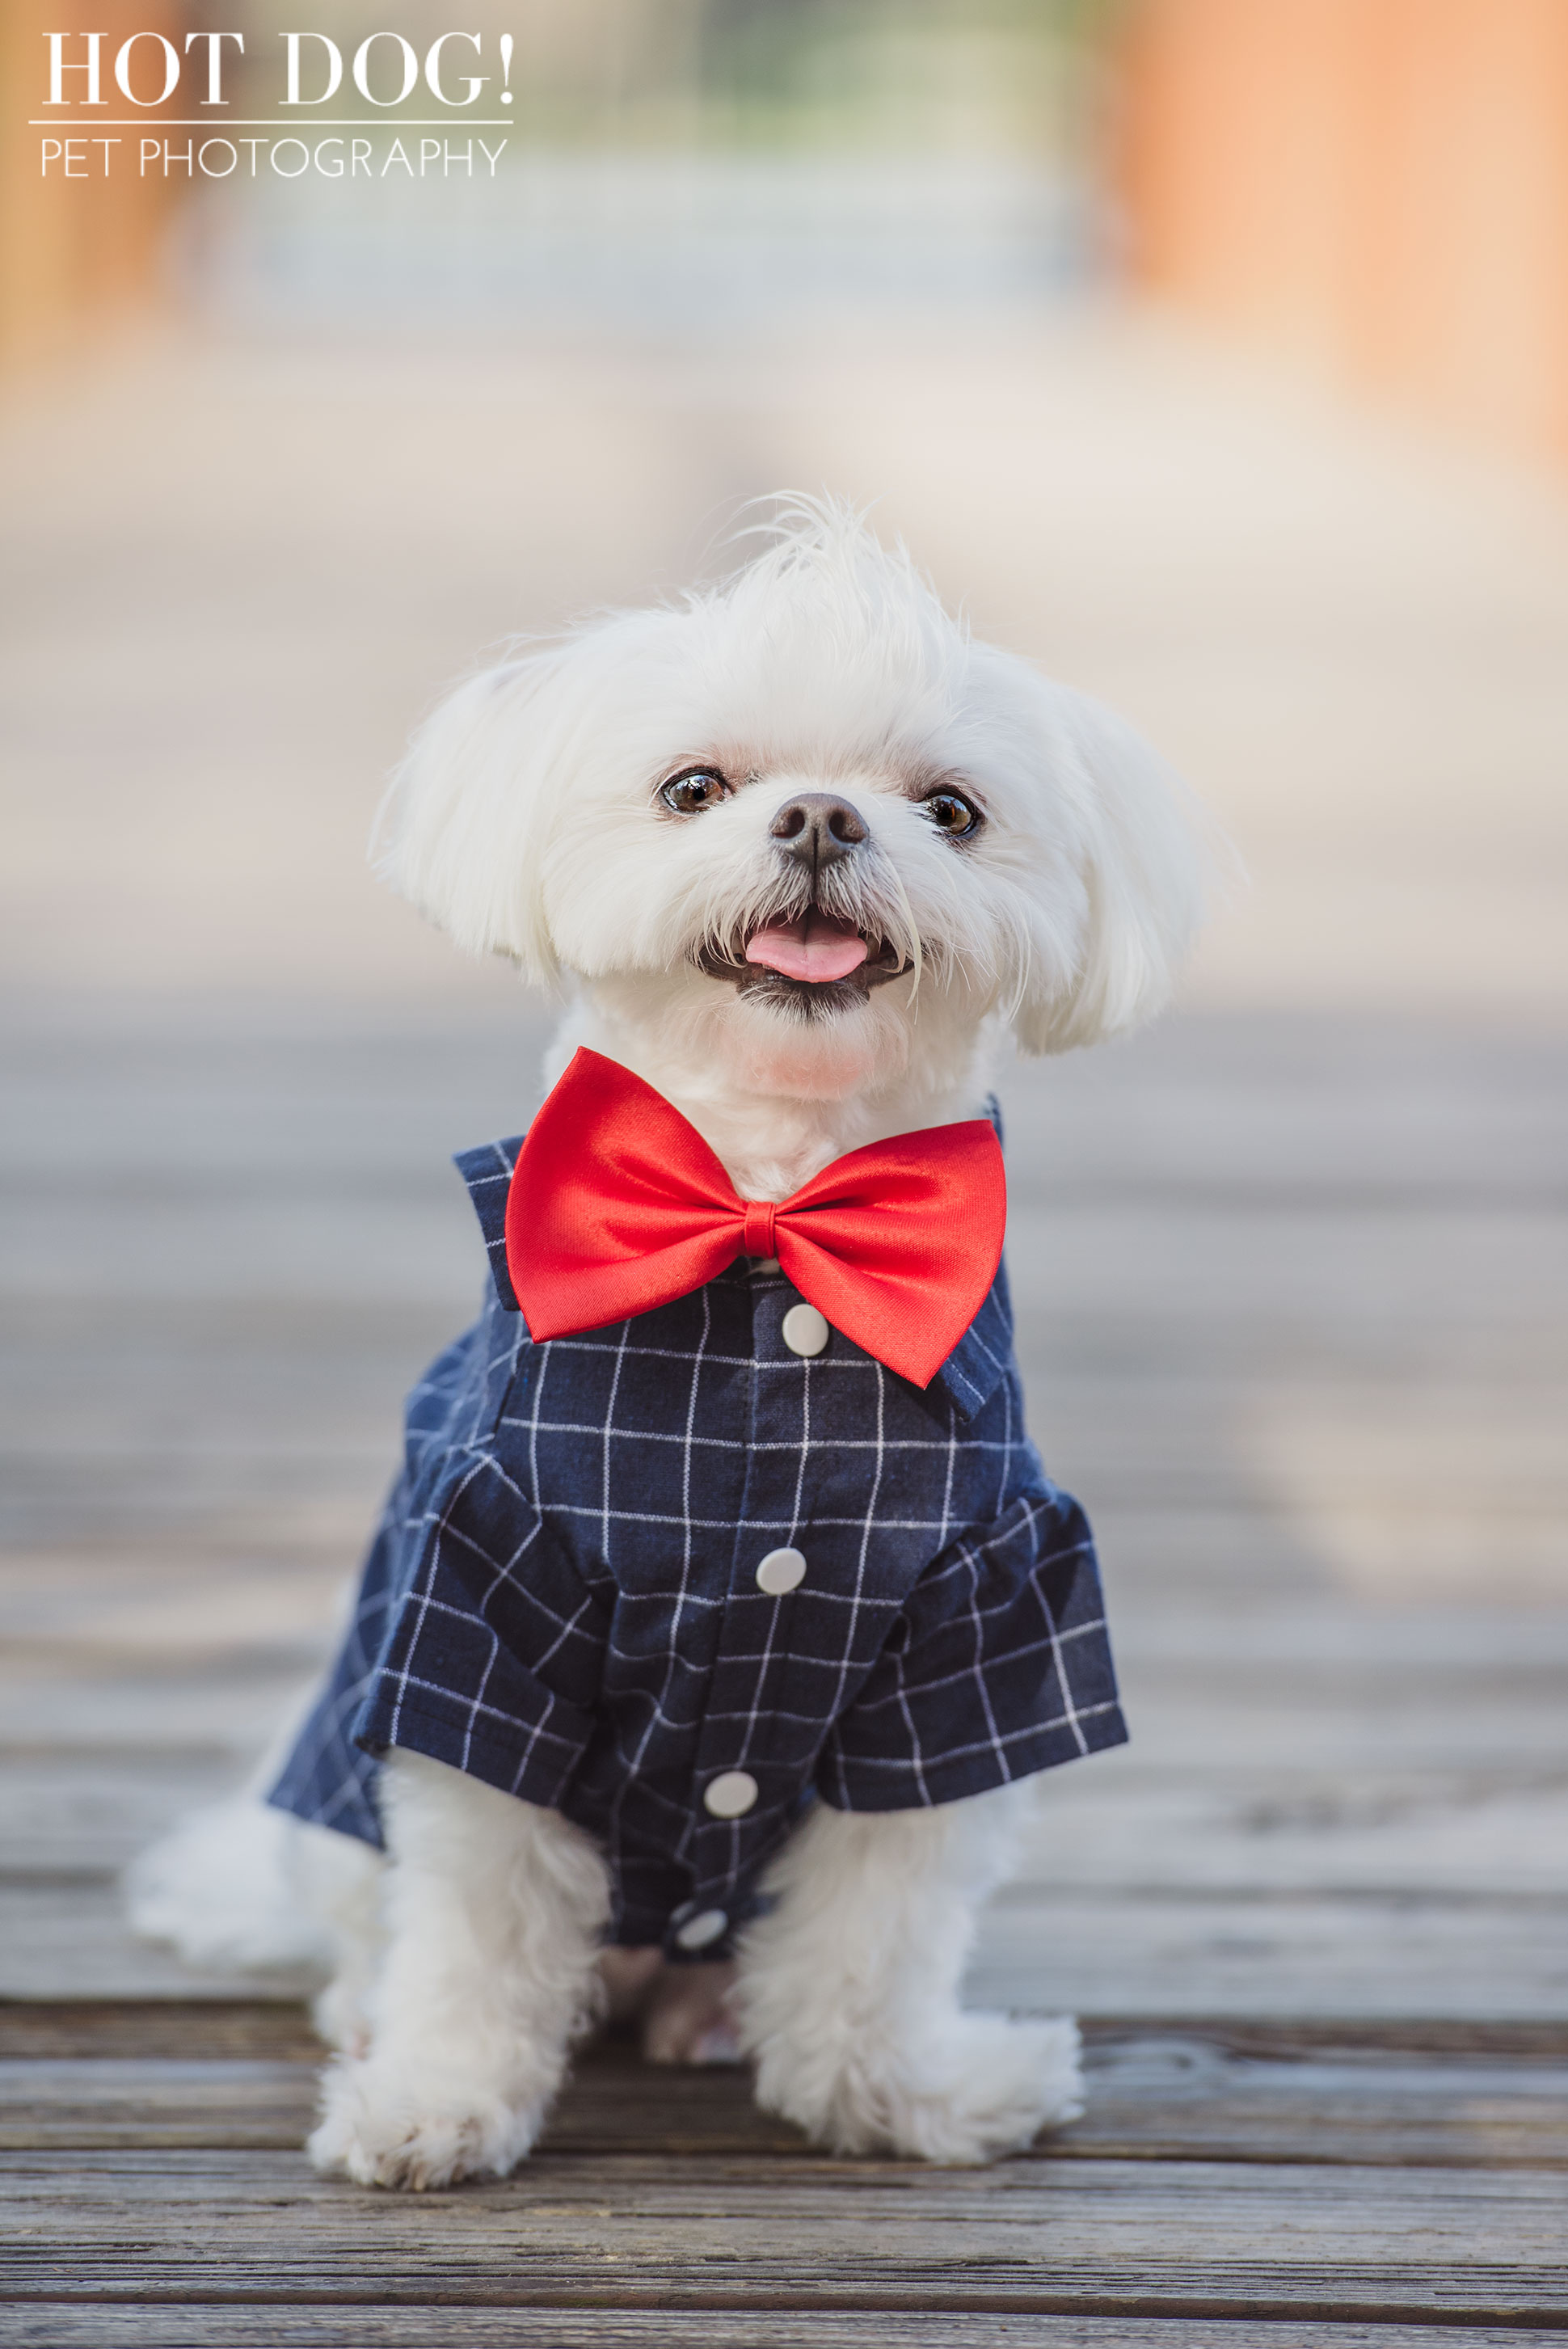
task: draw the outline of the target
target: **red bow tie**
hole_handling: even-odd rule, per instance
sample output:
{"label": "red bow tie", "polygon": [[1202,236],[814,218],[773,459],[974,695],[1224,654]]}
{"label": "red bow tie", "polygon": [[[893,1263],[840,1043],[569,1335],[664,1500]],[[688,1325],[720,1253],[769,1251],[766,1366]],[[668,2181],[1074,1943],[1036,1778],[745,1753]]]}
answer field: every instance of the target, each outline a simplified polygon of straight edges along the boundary
{"label": "red bow tie", "polygon": [[508,1269],[532,1337],[540,1340],[600,1328],[662,1306],[707,1284],[741,1254],[777,1258],[785,1277],[834,1327],[894,1371],[923,1388],[972,1322],[997,1272],[1006,1214],[1001,1148],[987,1120],[952,1123],[873,1143],[836,1160],[781,1204],[741,1200],[715,1154],[673,1104],[618,1062],[581,1049],[531,1125],[509,1190],[505,1225]]}

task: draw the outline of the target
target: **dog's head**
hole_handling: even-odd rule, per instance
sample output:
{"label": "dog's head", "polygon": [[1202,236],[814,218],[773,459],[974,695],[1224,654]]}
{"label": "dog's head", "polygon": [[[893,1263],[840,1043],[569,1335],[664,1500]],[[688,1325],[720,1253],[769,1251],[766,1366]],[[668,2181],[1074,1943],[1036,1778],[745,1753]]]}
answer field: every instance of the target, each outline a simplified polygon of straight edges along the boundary
{"label": "dog's head", "polygon": [[1203,854],[1179,787],[1122,722],[1015,657],[970,640],[902,551],[884,550],[846,508],[798,500],[760,555],[725,585],[671,608],[615,615],[471,679],[438,709],[415,741],[385,810],[385,872],[464,947],[510,955],[536,983],[582,980],[620,1017],[692,1040],[758,1091],[837,1095],[903,1074],[921,1037],[929,1057],[1004,1016],[1026,1051],[1061,1050],[1130,1027],[1161,1008],[1201,913]]}

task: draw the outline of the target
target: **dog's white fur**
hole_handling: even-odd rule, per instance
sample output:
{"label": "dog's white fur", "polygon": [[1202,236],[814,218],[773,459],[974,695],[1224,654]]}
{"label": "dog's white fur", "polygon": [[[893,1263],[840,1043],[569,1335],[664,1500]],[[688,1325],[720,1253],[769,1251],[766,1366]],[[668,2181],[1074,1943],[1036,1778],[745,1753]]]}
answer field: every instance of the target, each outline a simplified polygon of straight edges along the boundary
{"label": "dog's white fur", "polygon": [[[832,1159],[872,1140],[978,1113],[1008,1028],[1026,1052],[1057,1051],[1124,1030],[1161,1009],[1200,916],[1205,857],[1189,804],[1146,746],[1112,715],[955,625],[903,552],[884,550],[847,508],[794,499],[761,554],[726,585],[668,608],[614,616],[470,679],[424,726],[384,810],[384,872],[464,947],[512,957],[529,980],[572,996],[548,1074],[584,1042],[637,1071],[680,1108],[717,1151],[742,1195],[781,1199]],[[366,2183],[418,2188],[510,2170],[533,2144],[576,2037],[612,1992],[647,1991],[656,1961],[599,1949],[611,1899],[603,1857],[582,1829],[415,1753],[386,1758],[388,1859],[244,1802],[191,1823],[141,1862],[132,1890],[138,1925],[211,1963],[319,1960],[334,1975],[317,2018],[342,2052],[327,2075],[314,2158]],[[851,1816],[818,1805],[768,1875],[773,1906],[746,1934],[737,1969],[675,1969],[655,1986],[647,2045],[664,2060],[723,2055],[732,2039],[755,2063],[759,2100],[830,2147],[975,2163],[1008,2151],[1080,2109],[1074,2026],[963,2013],[957,1992],[978,1904],[1006,1868],[1033,1782],[934,1809]],[[815,875],[817,903],[885,946],[904,974],[823,1009],[715,975],[766,921],[797,912],[802,881],[769,827],[802,790],[846,801],[870,835],[861,851]],[[689,816],[660,801],[663,781],[696,766],[722,771],[732,795]],[[963,790],[985,814],[972,840],[944,837],[921,803],[939,785]]]}

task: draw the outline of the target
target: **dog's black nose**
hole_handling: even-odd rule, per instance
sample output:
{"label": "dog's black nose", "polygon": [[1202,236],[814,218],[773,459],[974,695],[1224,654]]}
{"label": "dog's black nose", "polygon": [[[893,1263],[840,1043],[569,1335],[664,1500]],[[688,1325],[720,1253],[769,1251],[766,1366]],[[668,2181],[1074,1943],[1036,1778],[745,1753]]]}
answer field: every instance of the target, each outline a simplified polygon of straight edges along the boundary
{"label": "dog's black nose", "polygon": [[827,792],[814,792],[799,794],[779,811],[770,825],[771,835],[785,845],[787,853],[817,870],[848,855],[868,838],[867,826],[848,802]]}

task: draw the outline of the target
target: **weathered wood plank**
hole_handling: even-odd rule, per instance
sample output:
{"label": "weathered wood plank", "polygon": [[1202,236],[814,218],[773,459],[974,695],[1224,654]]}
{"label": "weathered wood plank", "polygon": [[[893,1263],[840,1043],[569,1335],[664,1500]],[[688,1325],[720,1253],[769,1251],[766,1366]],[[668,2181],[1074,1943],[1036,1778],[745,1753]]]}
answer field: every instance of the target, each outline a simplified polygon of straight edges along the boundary
{"label": "weathered wood plank", "polygon": [[558,2307],[534,2313],[468,2305],[326,2309],[174,2304],[132,2305],[118,2300],[108,2306],[65,2302],[0,2305],[0,2342],[17,2349],[687,2349],[698,2338],[704,2349],[1541,2349],[1542,2331],[1493,2327],[1289,2321],[1034,2315],[850,2312],[818,2306],[800,2315],[750,2309],[739,2319],[706,2310],[697,2323],[690,2311],[588,2311]]}
{"label": "weathered wood plank", "polygon": [[[233,1997],[186,2000],[0,1999],[0,2058],[46,2060],[174,2057],[195,2060],[312,2061],[320,2052],[305,2004],[297,2001]],[[1275,2062],[1318,2054],[1460,2058],[1557,2067],[1568,2063],[1568,2019],[1500,2022],[1428,2019],[1140,2015],[1086,2018],[1082,2036],[1095,2061],[1100,2050],[1173,2034],[1214,2045],[1243,2058]],[[590,2044],[583,2060],[639,2069],[628,2043],[617,2038]],[[678,2075],[700,2080],[725,2077],[723,2071]]]}
{"label": "weathered wood plank", "polygon": [[318,2063],[164,2058],[98,2061],[0,2060],[0,2148],[298,2148],[312,2125]]}
{"label": "weathered wood plank", "polygon": [[[1218,2037],[1175,2032],[1098,2038],[1088,2048],[1089,2110],[1081,2121],[1037,2150],[1077,2158],[1568,2168],[1568,2063],[1450,2055],[1399,2056],[1384,2050],[1307,2051],[1281,2040],[1273,2056],[1242,2053]],[[320,2053],[286,2058],[180,2055],[0,2059],[0,2148],[287,2148],[299,2147],[312,2123]],[[576,2153],[770,2153],[793,2159],[811,2158],[797,2133],[757,2112],[745,2072],[695,2073],[645,2066],[614,2047],[590,2053],[580,2064],[547,2133],[552,2150]]]}
{"label": "weathered wood plank", "polygon": [[96,1737],[109,1769],[117,1750],[138,1745],[165,1754],[178,1736],[202,1750],[226,1746],[242,1767],[261,1754],[284,1716],[321,1671],[325,1643],[301,1640],[252,1657],[231,1653],[221,1669],[181,1667],[177,1661],[130,1668],[124,1658],[99,1660],[97,1669],[83,1670],[57,1652],[48,1665],[36,1657],[28,1670],[0,1672],[0,1695],[10,1736],[31,1755],[64,1745],[77,1754]]}
{"label": "weathered wood plank", "polygon": [[[323,2049],[312,2028],[306,2005],[297,1999],[236,1998],[232,1992],[223,1998],[94,2000],[76,1998],[0,2001],[0,2058],[11,2061],[103,2061],[118,2059],[306,2063],[319,2060]],[[1558,2044],[1555,2034],[1542,2053],[1554,2052]]]}
{"label": "weathered wood plank", "polygon": [[1313,1891],[1254,1893],[1233,1887],[1191,1896],[1178,1891],[1052,1892],[1038,1885],[988,1911],[965,1992],[972,2003],[1094,2013],[1311,2013],[1356,2016],[1561,2017],[1568,2006],[1568,1951],[1563,1903],[1546,1899],[1538,1906],[1432,1894],[1347,1897]]}
{"label": "weathered wood plank", "polygon": [[250,1761],[231,1750],[192,1744],[182,1752],[135,1746],[0,1753],[0,1878],[65,1870],[108,1878],[187,1811],[237,1791],[247,1775]]}
{"label": "weathered wood plank", "polygon": [[297,1998],[320,1986],[297,1971],[235,1973],[188,1965],[165,1948],[139,1941],[129,1932],[118,1881],[94,1874],[82,1880],[0,1882],[0,1997],[52,1997],[65,1990],[82,1997],[176,1999],[208,1996],[229,2002],[242,1987],[250,1996]]}
{"label": "weathered wood plank", "polygon": [[[973,2173],[855,2161],[789,2167],[771,2158],[640,2158],[544,2155],[504,2184],[423,2198],[386,2197],[314,2177],[297,2154],[200,2152],[0,2156],[12,2241],[5,2272],[10,2297],[178,2298],[195,2282],[210,2300],[417,2302],[430,2299],[501,2306],[875,2307],[1034,2313],[1309,2315],[1507,2323],[1568,2312],[1568,2191],[1561,2177],[1530,2172],[1029,2159]],[[191,2245],[222,2244],[221,2267],[201,2253],[193,2273]]]}
{"label": "weathered wood plank", "polygon": [[[1117,1891],[1037,1889],[988,1912],[967,1980],[968,2002],[1038,2012],[1273,2014],[1556,2020],[1568,2007],[1568,1940],[1563,1902],[1508,1903],[1437,1894],[1343,1895],[1223,1888],[1191,1895],[1161,1888]],[[48,1998],[65,1990],[91,1998],[298,1994],[316,1985],[300,1972],[237,1975],[189,1967],[170,1952],[131,1938],[114,1880],[89,1874],[83,1878],[0,1881],[0,1996]]]}

